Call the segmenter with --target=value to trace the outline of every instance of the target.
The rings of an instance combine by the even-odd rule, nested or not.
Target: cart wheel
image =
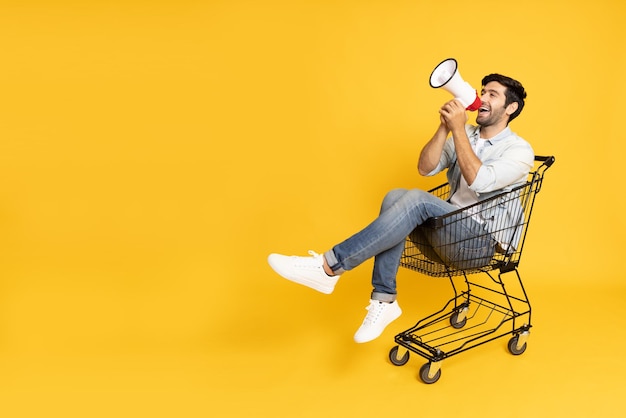
[[[408,362],[410,355],[409,351],[407,350],[404,355],[400,358],[398,358],[398,354],[399,346],[395,346],[390,350],[389,357],[391,363],[397,366],[402,366],[406,364]]]
[[[518,336],[516,335],[509,340],[508,345],[508,349],[512,355],[520,355],[526,351],[527,345],[526,343],[523,344],[521,348],[518,349],[517,346],[518,340]]]
[[[422,381],[427,384],[432,384],[438,381],[441,375],[441,369],[438,370],[436,374],[433,377],[429,377],[429,370],[430,372],[431,363],[426,363],[421,367],[419,372],[419,376]]]
[[[458,329],[463,328],[465,325],[467,321],[467,317],[464,317],[462,321],[458,321],[459,312],[455,312],[451,315],[450,319],[450,323],[453,328]]]

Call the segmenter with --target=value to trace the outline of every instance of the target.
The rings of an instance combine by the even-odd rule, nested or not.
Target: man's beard
[[[487,116],[482,120],[480,120],[482,114],[479,112],[476,119],[477,124],[482,127],[486,127],[491,126],[497,124],[501,117],[505,109],[504,108],[498,109],[494,109],[492,108]]]

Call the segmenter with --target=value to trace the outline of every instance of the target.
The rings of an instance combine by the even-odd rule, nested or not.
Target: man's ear
[[[506,109],[506,113],[509,117],[510,116],[518,109],[519,105],[519,103],[517,102],[513,102],[509,104]]]

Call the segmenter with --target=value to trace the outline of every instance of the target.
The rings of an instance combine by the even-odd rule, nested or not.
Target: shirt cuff
[[[493,182],[491,172],[485,165],[481,165],[478,171],[474,180],[469,188],[473,191],[479,193],[486,189]]]

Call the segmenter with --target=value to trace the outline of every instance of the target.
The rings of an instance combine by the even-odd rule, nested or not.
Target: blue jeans
[[[396,277],[407,237],[413,232],[422,232],[434,246],[439,246],[448,239],[449,231],[444,227],[438,230],[418,227],[428,218],[445,215],[459,208],[427,192],[417,189],[396,189],[389,192],[384,198],[379,216],[372,223],[362,230],[325,253],[324,256],[330,268],[337,274],[351,270],[370,258],[375,257],[372,281],[373,288],[372,299],[388,302],[394,301],[396,297]],[[461,257],[468,252],[482,254],[486,265],[494,252],[495,242],[480,223],[469,217],[462,217],[462,228],[458,228],[454,246],[446,246],[446,253],[436,255],[446,263],[454,263],[456,257]]]

